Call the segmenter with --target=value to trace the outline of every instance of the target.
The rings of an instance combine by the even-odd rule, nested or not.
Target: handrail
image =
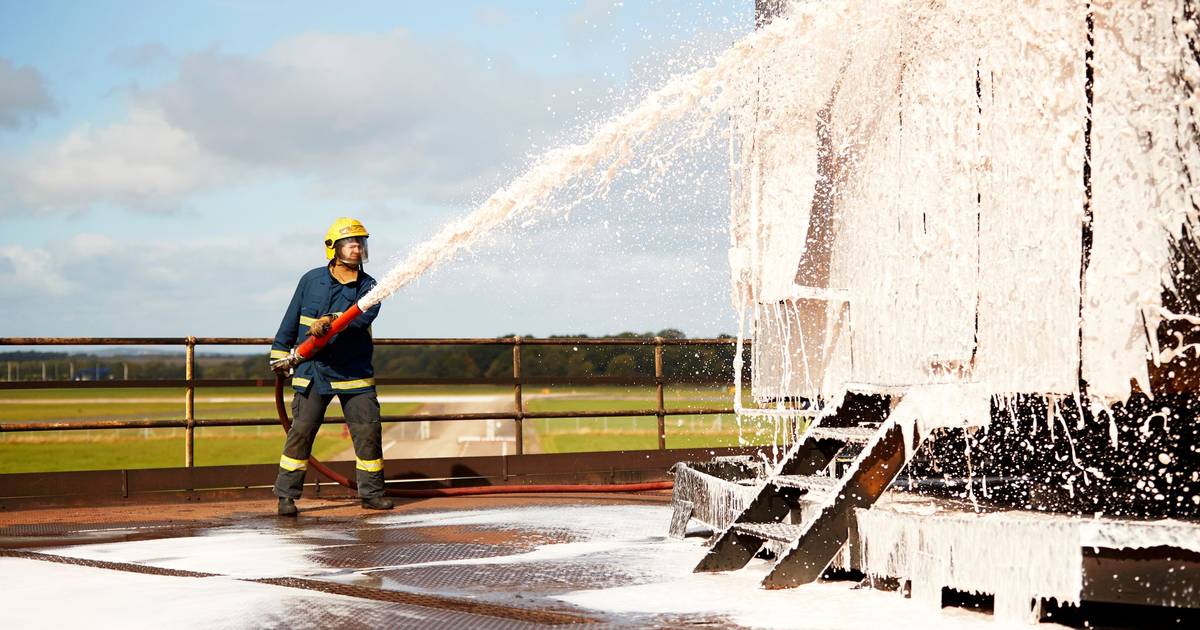
[[[732,407],[710,408],[666,408],[664,388],[669,384],[726,384],[731,380],[680,377],[671,379],[665,378],[663,347],[668,346],[725,346],[735,344],[736,338],[696,338],[586,337],[529,338],[517,336],[497,338],[383,338],[372,340],[379,346],[423,346],[512,345],[512,377],[452,378],[376,378],[377,385],[456,385],[487,384],[513,387],[514,401],[513,411],[457,414],[411,414],[382,417],[383,422],[510,420],[516,424],[516,454],[523,454],[523,424],[525,419],[572,418],[657,417],[657,450],[666,450],[666,416],[728,414],[735,413]],[[21,432],[105,429],[185,428],[185,467],[194,467],[195,428],[200,427],[233,426],[263,426],[277,424],[276,418],[196,419],[194,410],[196,389],[207,387],[265,387],[273,385],[273,379],[195,379],[195,347],[203,345],[271,345],[271,338],[231,337],[0,337],[0,346],[84,346],[177,345],[185,347],[185,378],[94,381],[0,381],[0,389],[143,388],[180,387],[185,388],[184,415],[183,419],[122,419],[91,421],[40,421],[0,423],[0,432]],[[527,346],[638,346],[654,348],[654,376],[528,377],[521,374],[521,349]],[[572,411],[532,412],[525,409],[522,386],[536,384],[579,385],[599,384],[655,386],[655,407],[651,409],[629,409],[605,411]],[[339,418],[328,418],[329,423],[345,422]]]
[[[481,345],[523,345],[546,346],[565,345],[644,346],[662,345],[669,346],[710,346],[731,345],[737,342],[735,337],[719,338],[654,338],[632,337],[558,337],[542,338],[520,337],[502,337],[494,338],[373,338],[374,345],[427,346]],[[0,346],[81,345],[185,345],[193,338],[195,345],[271,345],[274,339],[263,337],[0,337]],[[753,340],[745,339],[743,343],[749,346]]]

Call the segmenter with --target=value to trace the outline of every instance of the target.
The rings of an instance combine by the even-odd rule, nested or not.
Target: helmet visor
[[[334,250],[337,259],[344,263],[358,265],[368,262],[368,254],[367,237],[363,236],[355,236],[338,239],[334,244]]]

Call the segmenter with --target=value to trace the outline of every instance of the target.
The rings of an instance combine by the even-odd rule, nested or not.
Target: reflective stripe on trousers
[[[338,394],[357,458],[356,473],[359,495],[364,498],[382,496],[384,488],[380,415],[378,399],[374,391],[359,393],[342,393]],[[293,424],[287,435],[283,456],[291,460],[306,461],[310,456],[314,440],[324,418],[327,407],[334,395],[320,395],[310,392],[306,393],[295,392],[293,400]],[[291,470],[282,465],[282,459],[274,490],[277,497],[299,498],[302,491],[305,469]]]

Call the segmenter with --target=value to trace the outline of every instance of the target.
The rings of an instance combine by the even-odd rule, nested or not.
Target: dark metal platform
[[[0,571],[36,564],[61,571],[69,581],[71,568],[159,578],[218,581],[225,585],[231,601],[212,600],[213,608],[239,607],[246,591],[262,585],[294,592],[285,596],[306,603],[292,607],[285,619],[249,608],[241,611],[245,623],[229,623],[230,627],[283,624],[294,627],[461,627],[500,628],[582,624],[675,625],[680,618],[613,617],[566,604],[552,597],[563,592],[632,584],[648,578],[642,572],[612,570],[603,556],[591,555],[511,562],[545,545],[586,544],[629,533],[628,527],[643,528],[643,523],[616,524],[632,515],[668,513],[665,495],[641,495],[570,495],[414,500],[387,514],[367,512],[345,500],[302,500],[299,519],[276,518],[272,502],[228,502],[197,505],[177,520],[162,520],[161,509],[151,505],[82,509],[20,510],[0,516]],[[287,557],[276,557],[257,567],[263,546],[287,546]],[[590,511],[601,515],[600,521],[581,522],[580,517]],[[126,618],[138,626],[139,611],[129,610]],[[617,521],[603,517],[606,509],[618,510]],[[121,601],[121,586],[113,585],[110,596]],[[555,523],[557,513],[575,522]],[[317,593],[338,598],[310,600]]]

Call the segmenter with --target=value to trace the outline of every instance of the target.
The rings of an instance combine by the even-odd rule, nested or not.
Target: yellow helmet
[[[345,217],[338,217],[328,229],[324,242],[326,258],[331,261],[335,255],[335,244],[342,239],[357,237],[365,238],[370,235],[361,222],[356,219]],[[363,245],[364,250],[363,261],[366,259],[365,244],[364,240]]]

